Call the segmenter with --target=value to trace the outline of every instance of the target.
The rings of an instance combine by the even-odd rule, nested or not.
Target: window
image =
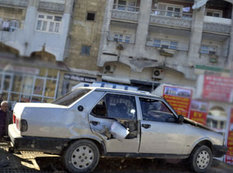
[[[176,120],[176,119],[172,113],[168,108],[162,101],[150,99],[144,98],[140,98],[140,102],[142,111],[143,120],[149,121],[166,122],[175,122]]]
[[[170,44],[170,49],[177,49],[177,42],[173,41],[171,41]]]
[[[92,113],[94,115],[100,117],[105,117],[119,119],[137,120],[135,96],[131,96],[112,94],[108,94],[93,108]]]
[[[154,39],[153,46],[158,48],[162,47],[160,48],[171,49],[172,49],[176,50],[177,48],[178,42],[174,41],[164,40]]]
[[[91,46],[89,46],[83,45],[81,49],[81,55],[83,55],[90,56],[90,52]]]
[[[211,55],[215,54],[216,50],[216,47],[212,46],[205,45],[201,45],[200,52],[200,53],[205,54],[213,54]]]
[[[129,35],[125,35],[117,33],[115,33],[114,36],[114,41],[120,42],[131,43],[131,36]]]
[[[46,68],[45,72],[41,73],[40,76],[28,74],[23,74],[19,72],[15,71],[16,72],[8,72],[0,71],[0,82],[2,77],[3,80],[0,87],[2,89],[2,93],[5,99],[14,103],[15,102],[17,101],[22,102],[36,102],[40,101],[41,102],[52,101],[56,98],[57,88],[58,74],[57,70],[53,70],[55,74],[53,75],[55,76],[49,76],[49,72]],[[36,70],[38,69],[35,69],[35,73],[38,74]],[[25,66],[25,69],[27,70]],[[42,68],[41,71],[43,71]]]
[[[88,12],[87,15],[86,20],[90,21],[94,21],[95,19],[95,13],[92,13]]]
[[[55,33],[59,33],[60,31],[60,29],[62,18],[61,16],[55,15],[43,14],[39,14],[38,16],[36,28],[37,31],[50,32]]]
[[[206,16],[218,17],[222,17],[222,11],[220,10],[211,9],[207,9],[206,12]]]
[[[183,6],[177,6],[172,4],[158,3],[158,9],[155,9],[156,15],[158,14],[159,15],[171,17],[181,17],[181,13],[183,9]]]
[[[154,47],[158,47],[159,48],[161,44],[161,40],[159,40],[155,39],[153,45]]]
[[[118,10],[125,10],[126,8],[126,4],[127,4],[126,0],[119,0],[118,3]]]
[[[54,101],[53,104],[63,105],[64,106],[68,106],[74,102],[79,99],[90,91],[89,89],[77,89],[75,90],[70,92]]]

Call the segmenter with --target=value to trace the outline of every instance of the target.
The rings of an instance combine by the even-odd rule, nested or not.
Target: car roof
[[[108,92],[122,94],[131,94],[137,96],[147,97],[151,97],[159,99],[163,99],[162,97],[155,95],[145,91],[137,90],[138,91],[130,90],[118,89],[114,88],[100,87],[81,87],[79,88],[84,88],[93,90],[97,91]]]

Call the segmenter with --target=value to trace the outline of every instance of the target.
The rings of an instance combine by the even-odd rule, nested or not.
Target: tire
[[[207,171],[211,165],[213,159],[212,152],[209,147],[203,145],[199,147],[197,147],[195,148],[192,153],[190,157],[190,162],[192,170],[198,173],[202,173]]]
[[[97,165],[99,161],[100,153],[99,155],[99,150],[95,143],[89,140],[78,140],[70,145],[66,150],[64,153],[63,157],[63,161],[66,168],[69,172],[74,173],[84,173],[92,172],[95,168]]]

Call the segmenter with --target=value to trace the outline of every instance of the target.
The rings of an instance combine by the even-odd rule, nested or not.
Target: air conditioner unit
[[[104,73],[113,73],[115,70],[115,66],[113,65],[105,65],[104,68]]]
[[[152,78],[155,79],[159,80],[163,79],[164,75],[164,70],[159,68],[157,68],[153,70]]]

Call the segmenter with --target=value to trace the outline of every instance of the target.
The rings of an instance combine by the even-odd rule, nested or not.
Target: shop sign
[[[178,115],[183,115],[185,117],[189,117],[189,112],[190,104],[192,97],[192,90],[190,89],[176,87],[168,86],[164,86],[163,95],[163,96],[170,105],[171,105]]]
[[[232,102],[233,86],[233,78],[229,77],[225,77],[209,75],[205,75],[204,78],[203,94],[202,94],[204,99],[227,102]]]
[[[80,76],[73,74],[64,74],[64,79],[71,80],[75,81],[84,82],[92,83],[96,81],[96,78],[88,77]]]
[[[206,125],[206,121],[208,112],[208,103],[196,100],[192,100],[190,110],[190,119],[191,119],[204,125]]]
[[[228,149],[227,153],[225,157],[225,162],[229,164],[233,165],[233,107],[231,110],[231,115],[229,124],[228,135],[227,145]]]

